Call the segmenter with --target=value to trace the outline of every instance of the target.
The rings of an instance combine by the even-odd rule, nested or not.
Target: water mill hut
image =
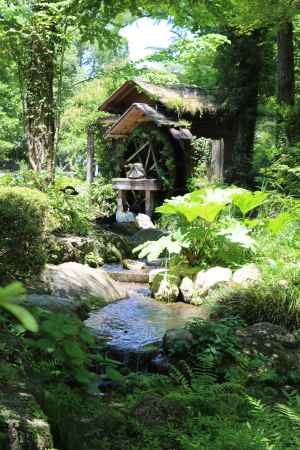
[[[187,181],[192,172],[195,156],[195,149],[194,138],[208,138],[210,143],[210,155],[205,155],[205,148],[198,150],[196,157],[202,158],[207,170],[208,178],[223,178],[224,166],[231,152],[236,132],[232,118],[217,102],[215,98],[199,87],[179,84],[159,86],[151,83],[139,80],[131,80],[126,82],[99,106],[99,111],[107,114],[99,119],[98,124],[102,131],[102,135],[110,149],[108,153],[109,157],[113,158],[118,154],[119,160],[111,163],[115,170],[114,177],[127,178],[128,172],[128,165],[137,163],[142,164],[145,171],[145,179],[157,181],[156,188],[160,190],[159,198],[163,198],[167,195],[185,192]],[[92,159],[92,130],[90,130],[89,142],[90,166]],[[153,197],[149,196],[150,204],[148,208],[152,208]],[[122,151],[117,150],[121,147]]]

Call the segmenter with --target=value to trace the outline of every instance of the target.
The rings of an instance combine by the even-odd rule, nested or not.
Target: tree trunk
[[[94,132],[93,128],[89,128],[87,134],[87,183],[90,184],[93,182],[94,178]]]
[[[254,174],[252,168],[252,162],[256,123],[260,78],[262,70],[262,44],[263,32],[254,31],[251,35],[243,36],[237,35],[232,31],[228,34],[231,41],[231,46],[227,46],[219,54],[218,62],[220,69],[222,85],[226,97],[224,99],[232,111],[233,133],[235,137],[231,152],[224,155],[225,159],[224,176],[227,181],[249,186],[253,184]]]
[[[37,31],[32,34],[30,39],[29,60],[27,69],[26,92],[26,128],[27,134],[28,156],[31,165],[34,171],[48,170],[50,180],[54,177],[55,165],[54,148],[55,126],[55,105],[53,91],[54,69],[54,47],[48,39],[44,38],[42,33]]]
[[[277,59],[277,97],[278,101],[282,106],[293,107],[295,103],[295,66],[294,57],[293,24],[290,22],[284,22],[277,34],[277,46],[278,50]],[[289,144],[293,142],[295,136],[295,132],[291,115],[292,114],[283,114],[286,118],[278,117],[278,127],[280,136],[279,140],[285,144]]]

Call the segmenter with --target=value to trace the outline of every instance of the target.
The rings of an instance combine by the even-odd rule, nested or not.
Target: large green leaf
[[[231,242],[239,245],[242,247],[247,248],[251,248],[253,247],[255,242],[254,239],[249,236],[249,234],[250,230],[248,228],[236,221],[229,226],[219,231],[218,234],[223,236]]]
[[[25,290],[21,283],[15,282],[3,288],[0,288],[0,307],[8,311],[16,317],[27,330],[34,332],[38,332],[38,327],[37,322],[30,312],[29,312],[23,307],[16,303],[24,298]]]
[[[214,222],[220,213],[224,208],[227,205],[223,203],[209,203],[204,205],[198,206],[197,211],[197,217],[199,217],[210,223]]]
[[[244,216],[249,212],[257,207],[262,205],[266,200],[268,196],[268,194],[260,191],[252,192],[245,190],[242,192],[233,194],[232,196],[233,204],[238,207]]]
[[[19,305],[11,302],[5,302],[1,304],[2,307],[14,315],[22,324],[26,329],[33,332],[37,332],[38,330],[38,326],[36,321],[32,314],[27,311],[26,309]]]
[[[185,243],[178,240],[174,240],[171,234],[167,236],[162,236],[159,240],[155,241],[149,241],[137,247],[133,251],[134,253],[138,253],[139,258],[147,257],[148,261],[153,261],[157,259],[166,251],[169,255],[174,254],[181,254],[182,249],[185,245]]]

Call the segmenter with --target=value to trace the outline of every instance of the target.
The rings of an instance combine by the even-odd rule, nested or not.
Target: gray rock
[[[255,283],[261,281],[262,277],[262,275],[260,269],[254,264],[248,264],[235,271],[232,278],[233,282],[239,284],[243,286],[247,286],[252,283]]]
[[[197,289],[198,289],[200,294],[206,294],[209,290],[222,283],[226,283],[232,280],[232,273],[231,269],[227,268],[219,267],[213,267],[206,271],[202,271],[197,274],[196,280],[195,284]]]
[[[42,275],[42,281],[51,294],[52,295],[60,297],[86,299],[95,298],[100,299],[105,303],[110,303],[126,297],[126,293],[123,289],[117,282],[113,281],[107,273],[100,269],[95,269],[88,266],[73,262],[68,262],[57,266],[51,265],[47,265]]]
[[[184,277],[182,281],[180,286],[180,290],[182,294],[183,299],[185,303],[191,303],[192,300],[195,293],[195,285],[192,279],[188,277]]]
[[[78,306],[78,302],[75,301],[69,298],[58,297],[56,296],[52,296],[44,294],[29,294],[24,303],[25,306],[33,307],[37,307],[49,310],[53,312],[57,312],[76,313]]]
[[[53,440],[51,434],[49,425],[46,418],[38,405],[32,395],[25,391],[16,390],[9,392],[0,391],[0,448],[4,450],[48,450],[53,448]]]
[[[190,331],[189,331],[184,328],[173,328],[175,329],[168,330],[164,336],[163,341],[163,349],[167,355],[178,356],[183,355],[186,351],[193,343],[194,338]]]

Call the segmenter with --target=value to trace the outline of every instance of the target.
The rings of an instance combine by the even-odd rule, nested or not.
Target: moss
[[[13,391],[0,393],[0,443],[2,441],[3,448],[14,448],[14,450],[22,450],[25,448],[31,450],[45,450],[53,448],[53,440],[50,432],[50,428],[46,417],[32,395],[23,390],[15,390]]]

